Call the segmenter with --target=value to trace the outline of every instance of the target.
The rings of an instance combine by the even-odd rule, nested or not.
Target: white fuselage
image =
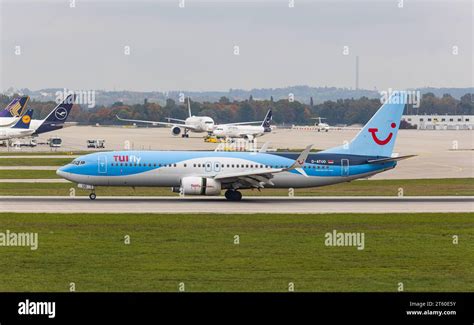
[[[36,131],[33,129],[20,129],[4,128],[0,128],[0,140],[6,140],[26,137],[31,135]]]
[[[0,129],[3,128],[7,128],[12,125],[18,121],[19,117],[0,117]],[[35,130],[45,121],[43,120],[31,119],[30,125],[29,129]]]
[[[261,136],[265,133],[264,127],[260,126],[240,125],[220,125],[222,126],[217,126],[213,133],[216,137],[237,138],[250,138],[250,139]]]
[[[186,118],[185,123],[183,127],[189,126],[193,128],[189,129],[193,132],[198,132],[196,133],[205,132],[212,132],[215,124],[213,119],[209,117],[203,116],[193,116]],[[177,124],[177,126],[182,126],[178,124]]]

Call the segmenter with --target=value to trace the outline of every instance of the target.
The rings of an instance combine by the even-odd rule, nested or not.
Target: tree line
[[[245,101],[234,101],[222,96],[218,102],[191,102],[192,115],[211,116],[217,123],[226,123],[263,120],[268,108],[273,108],[273,120],[275,124],[298,125],[307,125],[316,122],[311,117],[323,117],[327,123],[333,125],[342,124],[349,125],[366,123],[373,115],[381,105],[380,99],[371,99],[366,97],[328,101],[318,104],[305,104],[296,100],[292,101],[282,99],[275,101],[271,98],[267,100],[253,100],[252,96]],[[98,106],[90,109],[85,105],[74,105],[68,121],[78,122],[80,124],[98,124],[110,125],[124,123],[117,120],[115,116],[119,114],[121,118],[157,121],[166,121],[168,117],[182,119],[188,117],[187,104],[168,99],[165,105],[149,102],[145,99],[142,104],[128,105],[118,102],[108,106]],[[438,97],[431,93],[422,94],[419,107],[408,104],[405,110],[405,114],[427,114],[474,115],[474,94],[465,94],[459,100],[448,94]],[[45,102],[30,100],[29,107],[35,110],[33,118],[38,119],[44,118],[57,103],[51,102]],[[0,95],[0,102],[3,108],[9,103],[14,96]]]

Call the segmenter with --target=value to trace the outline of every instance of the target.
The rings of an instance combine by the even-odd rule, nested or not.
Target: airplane
[[[272,109],[269,109],[265,117],[260,126],[245,125],[225,124],[221,125],[217,125],[213,133],[216,137],[231,138],[244,138],[251,141],[255,138],[263,135],[268,132],[271,132],[270,124],[272,119]]]
[[[26,113],[17,120],[12,126],[8,127],[0,127],[0,140],[8,140],[16,138],[21,138],[32,135],[35,131],[34,129],[30,129],[31,117],[33,113],[33,109],[28,109]]]
[[[317,128],[318,132],[323,131],[328,132],[330,128],[329,124],[321,122],[323,121],[321,120],[326,118],[317,117],[315,118],[310,118],[313,119],[318,119],[318,122],[314,124]]]
[[[406,92],[394,92],[391,96],[351,141],[352,142],[316,153],[310,153],[311,145],[307,146],[302,153],[264,152],[191,151],[116,151],[95,153],[81,156],[57,170],[57,175],[70,181],[77,183],[79,188],[90,190],[90,200],[96,199],[95,188],[99,186],[125,186],[170,187],[181,195],[220,195],[224,189],[226,200],[239,201],[243,198],[240,189],[287,188],[298,188],[315,187],[347,182],[361,178],[367,178],[376,174],[393,169],[399,160],[410,158],[415,155],[401,156],[392,155],[401,118],[406,102]]]
[[[126,119],[120,117],[116,114],[116,118],[121,121],[131,122],[138,123],[148,123],[154,125],[160,125],[171,126],[171,133],[174,137],[180,135],[183,128],[184,132],[181,136],[184,138],[189,138],[188,132],[191,131],[196,133],[200,133],[207,132],[210,136],[217,126],[212,118],[207,116],[193,116],[191,112],[190,101],[188,97],[188,109],[189,117],[184,120],[180,119],[170,118],[166,118],[169,120],[177,121],[174,123],[142,120]],[[257,123],[257,120],[252,122],[246,122],[226,124],[224,125],[241,125],[246,124]]]
[[[29,96],[18,97],[13,99],[0,113],[0,121],[5,124],[0,124],[0,127],[7,127],[11,126],[17,122],[17,118],[23,115],[27,106],[29,100]],[[7,117],[9,119],[3,119]]]
[[[40,120],[36,119],[32,119],[29,128],[33,130],[32,135],[37,135],[48,132],[60,129],[66,126],[65,123],[68,117],[74,103],[76,96],[72,94],[68,96],[49,113],[46,118]],[[19,117],[11,117],[0,117],[0,123],[6,125],[10,125],[15,124]]]
[[[180,119],[168,118],[168,120],[176,121],[176,123],[164,122],[141,120],[127,119],[121,118],[116,114],[116,118],[121,121],[131,122],[138,123],[148,123],[154,125],[160,125],[171,126],[171,133],[173,136],[177,136],[181,134],[183,128],[184,131],[182,137],[190,138],[188,132],[190,131],[198,133],[207,132],[209,133],[213,131],[215,125],[214,121],[211,117],[205,116],[193,116],[191,112],[190,101],[188,97],[188,109],[189,117],[184,120]]]

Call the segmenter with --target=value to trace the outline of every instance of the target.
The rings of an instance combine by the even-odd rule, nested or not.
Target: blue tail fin
[[[29,109],[12,127],[13,128],[27,129],[29,128],[33,113],[33,109]]]
[[[407,100],[407,93],[404,91],[393,92],[390,97],[367,123],[351,142],[345,145],[322,151],[326,153],[355,154],[360,155],[375,156],[390,157],[392,154],[401,119]]]
[[[75,101],[76,95],[72,94],[65,98],[61,103],[54,108],[43,121],[43,122],[34,133],[39,134],[63,128],[64,123],[68,117],[73,105]]]
[[[29,101],[29,96],[25,96],[21,97],[18,97],[12,100],[7,106],[4,110],[0,111],[0,117],[17,117],[21,116],[24,112],[27,105],[28,99]]]
[[[272,120],[272,109],[270,108],[267,113],[261,125],[264,129],[266,133],[267,132],[271,131],[270,125]]]

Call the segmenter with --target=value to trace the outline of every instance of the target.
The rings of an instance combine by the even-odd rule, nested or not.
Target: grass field
[[[89,154],[90,153],[100,152],[99,150],[95,151],[52,151],[54,150],[48,151],[40,151],[42,152],[34,151],[27,152],[23,151],[18,152],[15,150],[10,150],[12,151],[4,152],[0,152],[0,157],[5,156],[39,156],[58,155],[73,156]]]
[[[60,178],[60,177],[56,175],[56,171],[54,170],[0,170],[0,179],[49,179]]]
[[[474,257],[474,213],[445,214],[347,214],[309,215],[274,215],[270,214],[234,215],[87,214],[0,214],[0,232],[39,232],[39,247],[35,252],[26,247],[0,247],[0,291],[68,291],[70,282],[75,282],[77,291],[177,291],[179,282],[184,282],[186,291],[288,291],[288,282],[293,282],[297,291],[396,291],[401,281],[405,291],[474,291],[473,261]],[[325,247],[325,234],[334,230],[341,232],[362,232],[365,237],[365,250],[358,250],[354,247]],[[459,235],[459,244],[453,244],[452,235]],[[130,235],[130,245],[124,244],[124,235]],[[234,235],[240,236],[240,244],[234,244]]]
[[[68,158],[63,158],[0,158],[0,166],[58,166],[62,166],[67,164],[71,162],[74,158],[70,157]]]
[[[403,188],[403,192],[404,196],[474,196],[474,178],[466,178],[464,179],[436,179],[392,180],[361,180],[324,187],[304,189],[294,189],[295,196],[394,196],[398,195],[399,188]],[[77,187],[72,183],[0,183],[0,195],[17,195],[68,196],[72,187]],[[128,187],[98,187],[96,191],[98,196],[177,196],[178,194],[171,192],[170,188],[146,188],[140,187],[135,189]],[[264,189],[260,192],[256,190],[246,190],[242,191],[244,196],[288,196],[288,189]],[[10,175],[21,175],[24,171],[0,171],[4,176],[13,173]],[[89,195],[89,191],[81,190],[76,188],[76,195],[81,196]],[[50,175],[50,172],[54,173],[54,171],[39,171],[38,175]],[[29,177],[35,174],[28,171],[24,178],[38,178],[36,177]]]

